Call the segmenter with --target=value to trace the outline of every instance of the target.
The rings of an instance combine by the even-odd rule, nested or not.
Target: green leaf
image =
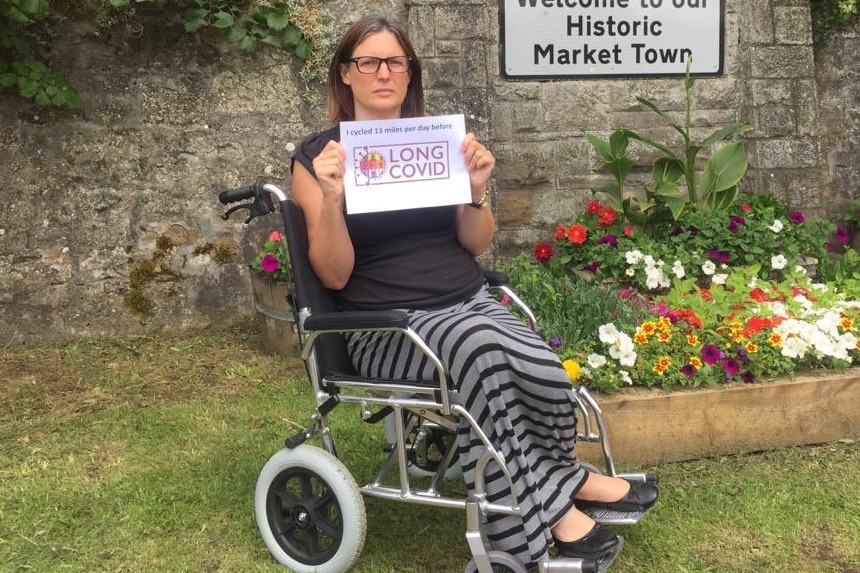
[[[302,39],[302,35],[301,30],[294,25],[290,24],[286,28],[283,33],[283,41],[285,45],[292,46],[298,46]]]
[[[652,147],[661,151],[668,156],[677,159],[677,155],[669,148],[665,145],[639,133],[631,130],[625,130],[629,136],[629,137],[640,141]]]
[[[207,14],[206,10],[197,8],[198,9],[190,9],[185,12],[185,29],[189,32],[195,32],[206,24],[206,18]]]
[[[616,158],[625,154],[629,141],[629,137],[625,129],[618,129],[611,134],[609,140],[609,145],[612,156]]]
[[[4,88],[8,88],[13,86],[17,84],[19,75],[9,72],[0,74],[0,87]]]
[[[37,82],[25,77],[21,77],[18,82],[19,92],[22,97],[29,98],[33,98],[38,90],[38,86]]]
[[[252,52],[256,50],[256,46],[257,42],[255,38],[250,35],[246,35],[239,43],[239,47],[244,51],[248,52]]]
[[[275,36],[269,35],[265,35],[260,39],[264,43],[276,47],[281,47],[281,42],[279,38]]]
[[[118,8],[124,7],[128,5],[129,4],[129,0],[110,0],[110,4],[115,7]]]
[[[303,38],[296,46],[294,50],[295,55],[302,60],[306,60],[310,57],[312,50],[312,44]]]
[[[227,41],[234,43],[238,42],[244,38],[248,33],[242,28],[238,26],[234,26],[229,29],[226,35]]]
[[[753,128],[747,125],[739,123],[736,123],[717,130],[708,137],[702,141],[701,146],[706,147],[715,144],[725,139],[751,131]]]
[[[633,166],[633,161],[629,158],[625,156],[615,158],[607,164],[607,167],[614,176],[618,182],[623,184]]]
[[[729,208],[735,201],[737,197],[737,187],[733,186],[728,189],[712,193],[706,196],[706,206],[709,211],[723,211]]]
[[[266,16],[266,22],[269,27],[274,30],[279,31],[284,30],[288,26],[289,22],[287,14],[284,12],[279,13],[268,13]]]
[[[606,141],[593,134],[585,132],[585,135],[587,139],[603,161],[606,163],[612,162],[613,157],[609,143]]]
[[[699,183],[699,189],[703,198],[708,202],[711,194],[728,189],[736,185],[746,172],[748,165],[746,152],[742,142],[734,142],[721,147],[710,156],[701,175]]]
[[[675,121],[676,120],[661,110],[651,101],[643,97],[637,96],[636,100],[643,106],[657,114],[665,123],[677,131],[686,139],[686,133],[681,125]]]
[[[41,0],[20,0],[19,5],[21,11],[27,14],[34,15],[40,12],[42,3]]]
[[[652,178],[655,183],[668,182],[677,182],[680,178],[684,176],[684,166],[680,160],[673,158],[664,157],[658,159],[655,163],[652,169]]]
[[[674,182],[668,181],[661,181],[654,187],[653,194],[666,200],[670,198],[682,198],[682,192],[678,185]]]
[[[213,26],[220,29],[225,29],[230,27],[234,25],[235,20],[231,13],[220,11],[214,14],[214,20],[212,23]]]
[[[606,184],[600,187],[591,189],[592,194],[603,194],[610,205],[614,209],[617,211],[621,211],[623,209],[621,193],[621,188],[617,180]]]

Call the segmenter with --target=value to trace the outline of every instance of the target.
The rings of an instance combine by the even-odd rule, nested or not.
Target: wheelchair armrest
[[[382,311],[355,311],[320,313],[313,314],[304,321],[304,329],[308,331],[320,331],[372,330],[386,328],[395,328],[406,329],[408,325],[408,317],[405,312],[398,310],[386,310]]]
[[[498,271],[484,270],[484,277],[490,287],[497,287],[506,286],[509,284],[509,280],[508,275],[502,272]]]

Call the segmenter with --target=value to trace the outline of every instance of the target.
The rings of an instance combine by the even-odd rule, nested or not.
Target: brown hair
[[[401,106],[401,117],[419,117],[424,115],[424,100],[421,64],[404,29],[397,21],[379,14],[372,14],[362,18],[350,26],[337,45],[329,68],[327,93],[328,119],[333,125],[342,121],[352,121],[355,117],[354,101],[351,88],[341,80],[341,66],[348,63],[356,46],[362,42],[370,35],[384,31],[394,34],[410,61],[410,72],[411,76],[405,99]]]

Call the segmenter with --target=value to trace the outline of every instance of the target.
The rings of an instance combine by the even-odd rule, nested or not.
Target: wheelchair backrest
[[[293,283],[292,302],[297,310],[307,309],[310,313],[335,312],[340,311],[336,294],[323,285],[311,267],[308,254],[308,243],[307,230],[302,210],[295,201],[288,199],[280,204],[280,208],[288,242]],[[339,334],[324,334],[315,343],[316,362],[320,378],[331,374],[350,375],[354,373],[343,336]]]

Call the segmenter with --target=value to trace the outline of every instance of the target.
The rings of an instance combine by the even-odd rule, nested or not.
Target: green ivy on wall
[[[856,20],[860,15],[858,8],[859,0],[810,0],[813,38],[813,45],[817,48],[824,46],[833,36],[838,29]]]
[[[39,55],[49,51],[52,26],[86,10],[93,11],[95,19],[101,22],[134,21],[143,3],[163,12],[181,14],[187,32],[194,33],[207,28],[222,30],[226,41],[233,43],[246,52],[254,52],[266,46],[278,49],[290,49],[304,64],[300,75],[306,85],[325,79],[325,68],[333,43],[334,31],[332,25],[315,0],[93,0],[71,3],[61,0],[0,0],[0,90],[16,90],[21,97],[34,100],[38,105],[77,108],[83,100],[63,76],[51,70]]]

